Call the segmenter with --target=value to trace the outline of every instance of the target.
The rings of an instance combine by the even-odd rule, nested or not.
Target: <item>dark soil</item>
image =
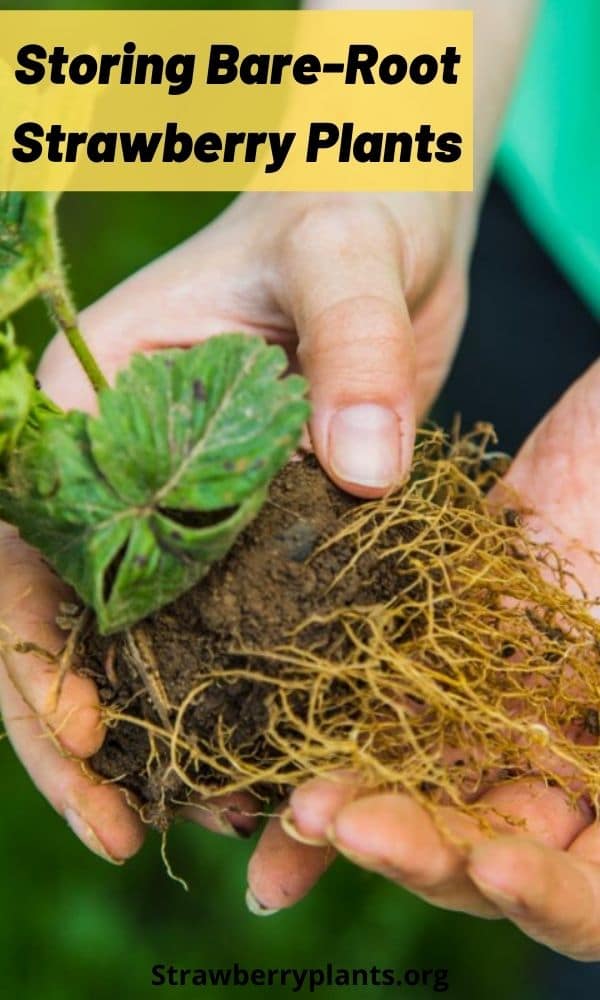
[[[373,604],[397,591],[398,579],[373,550],[329,592],[332,580],[353,555],[356,539],[345,539],[318,553],[319,544],[339,531],[342,516],[359,502],[337,489],[324,475],[313,456],[288,464],[273,482],[268,499],[260,513],[228,554],[194,589],[132,630],[146,667],[152,657],[158,665],[149,685],[164,694],[172,709],[161,719],[148,689],[127,652],[126,635],[101,637],[92,630],[84,637],[81,659],[87,672],[96,682],[104,705],[163,726],[175,717],[176,708],[207,672],[217,667],[226,671],[252,665],[254,658],[239,649],[271,650],[285,642],[293,628],[312,614],[348,604]],[[120,721],[109,729],[103,747],[91,762],[96,772],[125,786],[143,805],[145,819],[160,827],[168,823],[173,806],[188,797],[186,786],[172,773],[165,779],[166,749],[147,767],[151,747],[144,728]],[[243,751],[244,759],[261,761],[261,738],[268,721],[265,701],[270,687],[255,680],[236,679],[226,684],[222,678],[212,681],[203,695],[188,710],[185,729],[205,749],[214,751],[214,736],[218,725],[227,727],[229,747]],[[334,623],[307,628],[296,641],[314,647],[316,630],[320,630],[317,641],[329,650],[336,644],[343,655]],[[218,789],[224,780],[218,772],[195,765],[191,776]],[[264,673],[277,674],[278,662],[262,659],[259,667]],[[272,799],[283,789],[265,788],[265,794]]]
[[[585,604],[543,580],[548,569],[559,584],[567,569],[554,552],[527,539],[518,508],[490,513],[485,496],[506,464],[503,456],[486,452],[490,431],[484,424],[463,438],[446,442],[434,430],[419,443],[411,478],[399,494],[364,507],[329,483],[313,457],[288,465],[274,481],[264,508],[227,555],[191,592],[128,631],[107,638],[97,635],[92,622],[80,636],[78,658],[98,686],[109,727],[103,748],[91,761],[97,773],[124,786],[139,802],[144,819],[163,830],[199,785],[203,794],[248,787],[269,805],[313,774],[353,766],[382,787],[404,787],[429,803],[468,802],[493,780],[529,776],[540,768],[540,737],[554,741],[552,753],[545,750],[540,775],[572,796],[563,761],[575,759],[594,808],[600,809],[597,746],[598,673],[599,628]],[[579,682],[567,693],[564,681],[566,663]],[[461,751],[450,768],[444,751]],[[587,742],[572,739],[584,726]]]

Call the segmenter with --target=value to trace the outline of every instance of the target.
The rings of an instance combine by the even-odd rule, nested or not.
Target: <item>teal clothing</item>
[[[596,315],[600,316],[600,0],[543,0],[540,16],[517,90],[505,124],[498,160],[500,173],[516,201],[523,216],[572,284]]]

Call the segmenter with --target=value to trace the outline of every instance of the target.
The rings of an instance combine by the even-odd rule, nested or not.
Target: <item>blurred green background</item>
[[[222,839],[191,826],[177,826],[169,836],[168,852],[174,868],[190,882],[189,894],[168,878],[161,863],[158,836],[150,835],[141,854],[122,869],[113,868],[87,853],[34,789],[5,741],[0,747],[0,781],[3,793],[3,817],[0,828],[0,995],[28,1000],[75,1000],[79,998],[145,997],[157,993],[151,986],[151,966],[161,962],[183,967],[228,966],[235,961],[249,967],[316,967],[329,961],[340,966],[415,968],[448,967],[451,997],[532,1000],[550,995],[538,983],[537,968],[546,954],[505,923],[476,921],[464,915],[441,913],[374,877],[339,861],[310,896],[293,910],[262,920],[249,915],[244,907],[245,871],[253,844]],[[83,308],[119,281],[205,224],[228,203],[228,196],[196,194],[66,195],[61,206],[62,230],[77,302]],[[42,307],[34,303],[17,317],[18,334],[37,358],[51,331]],[[181,7],[237,7],[237,3],[177,4]],[[318,996],[338,998],[347,991],[320,989]],[[289,4],[263,1],[245,7],[285,7]],[[226,997],[233,989],[206,990],[204,994]],[[49,7],[53,4],[12,3],[10,7]],[[405,988],[401,994],[425,995],[430,990]],[[103,7],[99,4],[61,4],[64,8]],[[391,990],[370,988],[367,995],[391,995]],[[290,995],[290,991],[271,990],[269,996]],[[146,2],[142,6],[160,8],[165,4]],[[178,993],[197,993],[193,988],[179,988]],[[268,991],[248,988],[249,995]]]

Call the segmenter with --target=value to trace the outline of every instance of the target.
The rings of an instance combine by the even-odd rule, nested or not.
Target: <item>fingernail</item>
[[[215,832],[223,835],[237,839],[246,839],[251,836],[250,832],[241,826],[237,826],[228,816],[221,812],[211,812],[211,817],[213,820],[215,828]]]
[[[92,828],[83,818],[80,814],[70,807],[65,809],[64,814],[64,818],[71,830],[86,847],[96,855],[109,862],[116,865],[123,865],[124,861],[111,856],[101,842]]]
[[[272,909],[262,905],[253,894],[250,888],[248,888],[246,893],[245,900],[248,909],[253,915],[264,917],[269,916],[278,912],[278,909]]]
[[[375,404],[358,404],[338,411],[331,419],[329,430],[329,461],[336,476],[346,482],[369,487],[386,488],[392,485],[400,476],[400,424],[397,415],[391,410]]]
[[[298,842],[304,844],[311,846],[320,847],[327,846],[329,842],[326,838],[312,838],[300,832],[296,826],[291,808],[288,808],[280,814],[281,827],[288,836]]]
[[[233,822],[231,824],[232,836],[236,837],[236,838],[245,840],[250,839],[253,835],[254,831],[242,825],[238,825]]]
[[[251,814],[245,815],[230,812],[226,818],[226,820],[230,825],[233,836],[244,839],[249,839],[255,833],[256,825],[255,819]]]
[[[230,810],[203,803],[194,802],[185,807],[181,814],[183,818],[199,824],[206,829],[214,833],[237,839],[248,839],[254,832],[254,818],[250,815],[244,815],[232,814]]]

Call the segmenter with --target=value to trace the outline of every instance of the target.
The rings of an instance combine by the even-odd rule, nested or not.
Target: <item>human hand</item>
[[[290,848],[288,861],[285,844],[292,844],[286,834],[314,844],[329,844],[362,867],[382,874],[436,905],[485,917],[507,917],[532,938],[575,959],[600,960],[600,825],[584,798],[575,809],[560,789],[532,778],[493,787],[479,798],[498,834],[490,839],[477,821],[444,806],[437,826],[428,812],[406,794],[363,794],[352,775],[340,775],[338,780],[314,779],[291,794],[290,808],[278,830],[273,825],[267,842],[258,846],[249,868],[250,889],[266,911],[292,904],[311,887],[311,872],[297,873],[297,842]],[[536,514],[528,520],[536,538],[548,540],[566,557],[591,598],[600,596],[600,564],[589,553],[600,551],[600,475],[597,459],[600,448],[600,365],[599,361],[568,392],[527,441],[509,471],[507,482]],[[498,819],[499,814],[526,821],[526,827]],[[308,847],[315,866],[319,847]],[[279,847],[272,861],[273,839]],[[439,827],[454,836],[444,837]]]
[[[120,286],[81,315],[81,326],[109,380],[134,351],[187,346],[216,333],[235,329],[264,336],[286,348],[292,366],[300,367],[310,380],[313,411],[310,429],[313,445],[325,469],[340,485],[361,496],[376,496],[404,474],[410,464],[416,420],[426,412],[448,369],[463,320],[468,250],[473,221],[469,200],[438,194],[389,196],[252,195],[241,198],[212,225]],[[0,529],[0,621],[4,625],[0,693],[3,719],[13,745],[35,783],[90,848],[110,860],[121,861],[136,852],[144,836],[141,822],[114,785],[94,783],[80,764],[98,749],[104,737],[97,694],[90,680],[68,672],[57,697],[58,663],[13,648],[26,642],[58,655],[66,639],[55,624],[60,601],[69,595],[39,556],[7,526]],[[94,397],[63,337],[58,335],[45,353],[39,373],[44,390],[65,408],[94,409]],[[189,806],[186,815],[216,830],[248,833],[253,825],[248,798],[239,797],[211,813],[201,806]],[[323,865],[315,853],[315,874]]]

